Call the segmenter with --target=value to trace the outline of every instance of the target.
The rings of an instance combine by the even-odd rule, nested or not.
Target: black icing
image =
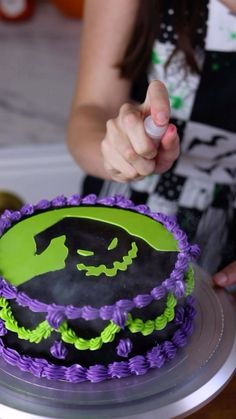
[[[97,307],[113,304],[119,299],[134,298],[137,294],[148,293],[153,288],[161,284],[164,279],[168,278],[175,265],[177,252],[170,252],[156,251],[143,240],[129,234],[123,229],[107,223],[70,217],[64,219],[36,236],[37,254],[41,253],[49,246],[53,238],[65,235],[65,244],[70,251],[65,261],[66,265],[65,269],[39,275],[18,287],[20,291],[26,292],[29,296],[50,304],[52,303],[66,305],[72,304],[76,306],[91,305]],[[80,271],[76,268],[78,263],[95,266],[104,264],[110,269],[115,261],[122,261],[124,255],[127,255],[134,240],[138,248],[138,256],[125,271],[118,271],[115,277],[107,277],[104,273],[97,277],[86,276],[84,271]],[[89,257],[78,255],[77,249],[83,249],[93,251],[94,255]],[[107,249],[114,236],[118,239],[118,246],[112,250]]]

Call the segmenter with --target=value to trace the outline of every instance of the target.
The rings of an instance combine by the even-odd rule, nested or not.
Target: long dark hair
[[[176,42],[176,47],[166,63],[167,67],[175,53],[179,50],[183,51],[186,58],[186,62],[193,72],[200,72],[195,58],[194,51],[198,38],[197,30],[201,24],[206,11],[206,0],[140,0],[140,3],[137,15],[136,24],[122,62],[118,65],[120,69],[121,77],[136,80],[140,75],[145,73],[150,63],[151,52],[154,41],[160,34],[161,17],[169,7],[173,10],[174,28],[177,35]]]

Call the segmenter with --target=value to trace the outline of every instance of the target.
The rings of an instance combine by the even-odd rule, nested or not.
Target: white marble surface
[[[25,23],[17,24],[4,24],[0,19],[0,147],[8,147],[24,144],[60,143],[65,141],[66,124],[74,86],[78,62],[79,41],[81,26],[80,20],[67,19],[63,16],[47,1],[39,1],[36,13],[33,19]]]
[[[50,199],[59,194],[69,195],[79,191],[82,172],[74,162],[66,147],[66,129],[78,65],[79,43],[81,28],[81,21],[66,18],[62,15],[46,0],[39,0],[35,16],[32,20],[19,24],[7,24],[0,20],[0,189],[19,195],[25,202],[34,202],[43,198]]]

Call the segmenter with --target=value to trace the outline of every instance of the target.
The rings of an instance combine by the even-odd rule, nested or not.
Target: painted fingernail
[[[169,117],[167,113],[163,111],[161,111],[156,114],[157,118],[157,122],[159,122],[161,124],[167,123],[169,119]]]
[[[168,130],[172,135],[176,130],[176,129],[175,125],[171,124],[170,124],[168,128]]]
[[[225,273],[221,272],[214,275],[214,282],[221,286],[225,286],[227,283],[227,277]]]

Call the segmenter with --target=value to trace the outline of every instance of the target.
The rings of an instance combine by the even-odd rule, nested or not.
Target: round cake
[[[100,199],[93,195],[84,196],[74,195],[68,198],[61,196],[50,201],[42,200],[35,205],[27,204],[18,211],[5,210],[0,219],[0,356],[6,362],[27,373],[53,380],[62,380],[74,383],[89,381],[96,383],[105,380],[145,374],[152,368],[160,368],[188,343],[188,339],[193,330],[193,321],[195,316],[194,299],[191,295],[194,287],[194,274],[191,262],[197,258],[199,251],[198,246],[189,244],[186,235],[179,227],[173,217],[153,212],[145,205],[135,205],[130,200],[117,196]]]

